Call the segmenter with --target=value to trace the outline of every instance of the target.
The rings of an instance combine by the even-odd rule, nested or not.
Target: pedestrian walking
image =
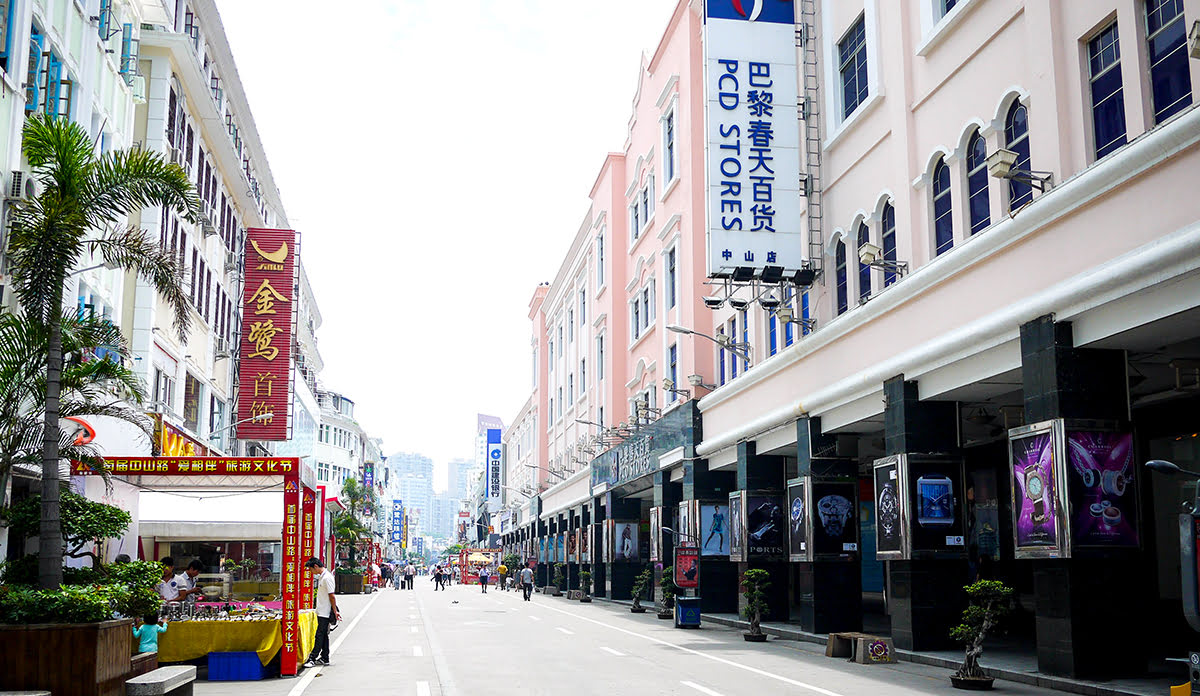
[[[328,666],[330,662],[330,651],[329,638],[330,624],[341,620],[341,615],[336,602],[334,576],[325,567],[320,559],[312,557],[305,564],[306,568],[314,569],[317,573],[315,606],[318,623],[313,649],[308,657],[307,664]]]
[[[415,589],[414,582],[415,584],[416,569],[414,565],[410,562],[404,567],[404,573],[407,589],[411,590]]]
[[[488,585],[490,572],[490,568],[486,565],[479,568],[479,580],[482,593],[486,593]]]
[[[502,591],[507,591],[506,581],[509,570],[503,562],[497,567],[498,579],[498,585]]]
[[[533,589],[533,573],[532,569],[528,567],[521,568],[519,575],[522,588],[524,601],[530,601]]]
[[[433,580],[435,587],[435,591],[441,589],[445,589],[442,587],[443,575],[443,571],[440,565],[434,567]]]

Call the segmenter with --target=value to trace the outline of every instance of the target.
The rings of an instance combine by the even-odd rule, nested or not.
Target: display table
[[[187,661],[204,657],[213,652],[256,652],[262,664],[267,665],[282,649],[281,619],[260,621],[232,621],[212,620],[190,621],[169,621],[167,631],[158,636],[158,661],[162,663]],[[317,622],[315,610],[304,610],[299,613],[300,640],[298,662],[304,662],[314,645]]]

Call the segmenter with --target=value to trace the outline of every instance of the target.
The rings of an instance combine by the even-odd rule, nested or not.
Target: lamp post
[[[1183,614],[1189,625],[1195,630],[1200,631],[1200,575],[1197,571],[1197,540],[1200,536],[1200,485],[1197,485],[1195,498],[1191,505],[1191,509],[1181,513],[1179,519],[1182,603]],[[1154,472],[1169,475],[1181,475],[1194,479],[1200,479],[1200,472],[1183,469],[1172,462],[1164,460],[1149,460],[1144,466]],[[1192,652],[1191,656],[1194,661],[1200,657],[1200,653]]]
[[[752,360],[749,352],[751,347],[749,343],[739,342],[735,341],[730,337],[724,334],[719,334],[717,338],[677,324],[668,324],[665,328],[669,331],[686,335],[693,335],[703,337],[715,343],[723,349],[728,350],[736,357],[741,359],[748,364]]]
[[[242,419],[231,424],[209,433],[209,441],[216,439],[219,434],[231,429],[243,423],[254,421],[265,421],[274,417],[274,413],[262,413],[248,418]],[[220,439],[223,441],[223,435]]]

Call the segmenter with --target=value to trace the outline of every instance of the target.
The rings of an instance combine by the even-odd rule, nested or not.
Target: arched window
[[[1012,169],[1030,171],[1030,151],[1028,137],[1027,108],[1018,101],[1014,101],[1007,114],[1005,121],[1005,127],[1006,149],[1016,152],[1017,157]],[[1012,210],[1032,201],[1032,187],[1029,182],[1009,179],[1009,209]]]
[[[974,234],[990,226],[990,219],[988,181],[989,176],[986,165],[987,149],[983,138],[977,130],[970,139],[967,150],[968,186],[968,206],[970,218],[970,233]]]
[[[953,233],[950,171],[943,158],[939,159],[933,170],[932,184],[934,216],[934,225],[935,256],[949,250],[953,245]]]
[[[835,250],[835,261],[837,289],[837,314],[839,315],[846,312],[848,308],[848,280],[846,246],[844,239],[840,239],[837,243]]]
[[[884,205],[881,217],[881,245],[884,259],[894,264],[897,260],[896,245],[895,213],[893,205],[889,202]],[[898,279],[897,271],[889,269],[884,272],[884,285],[888,286]]]
[[[871,266],[860,262],[859,265],[859,297],[860,301],[867,299],[871,293]],[[857,238],[857,246],[860,250],[864,244],[869,243],[869,228],[864,221],[859,223]]]

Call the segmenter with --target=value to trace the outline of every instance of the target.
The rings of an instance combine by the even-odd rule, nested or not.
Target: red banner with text
[[[301,579],[305,574],[301,569],[300,551],[301,535],[301,499],[299,482],[294,478],[285,479],[284,496],[284,517],[282,533],[283,554],[282,559],[284,570],[282,581],[283,613],[281,625],[282,643],[280,674],[284,676],[295,675],[303,658],[299,655],[300,635],[298,616],[301,605]]]
[[[302,502],[301,548],[300,557],[301,563],[305,563],[316,554],[316,513],[317,507],[316,492],[304,487]],[[301,565],[301,609],[309,609],[314,608],[313,571]]]
[[[242,327],[240,345],[238,418],[237,439],[280,441],[288,439],[289,411],[291,404],[291,349],[293,340],[295,305],[294,288],[296,280],[298,237],[293,230],[251,228],[247,230],[245,253],[245,280],[242,309]]]

